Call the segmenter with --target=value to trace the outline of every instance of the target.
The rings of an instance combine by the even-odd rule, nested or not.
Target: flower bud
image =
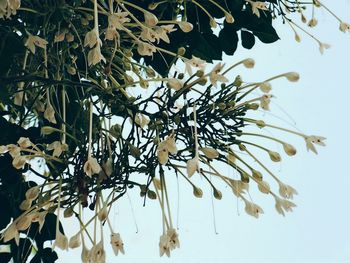
[[[193,30],[193,25],[190,23],[186,21],[182,21],[178,23],[178,24],[180,28],[183,32],[187,33]]]
[[[264,121],[262,120],[258,120],[255,122],[258,127],[260,128],[264,128],[266,125]]]
[[[64,212],[64,218],[68,218],[72,216],[74,212],[74,211],[72,207],[69,207],[65,209]]]
[[[262,181],[263,175],[262,177],[262,173],[258,171],[253,169],[252,172],[252,174],[253,178],[259,181]]]
[[[284,151],[285,151],[287,155],[291,156],[295,155],[297,151],[296,151],[295,147],[287,143],[284,143],[283,145]]]
[[[54,132],[58,130],[54,128],[49,126],[43,126],[41,129],[41,134],[44,135],[49,135]]]
[[[145,22],[149,27],[153,27],[157,25],[158,21],[157,17],[153,14],[149,12],[145,12],[144,14]]]
[[[232,165],[236,162],[236,158],[234,154],[230,152],[228,152],[227,157],[227,163],[231,165]]]
[[[169,80],[168,79],[167,86],[170,88],[174,89],[176,91],[180,90],[183,86],[182,80],[181,82],[179,79],[173,78]]]
[[[260,84],[259,87],[261,91],[265,93],[269,93],[270,92],[272,88],[270,83],[268,82],[264,82]]]
[[[255,61],[253,59],[249,58],[247,59],[246,59],[242,62],[245,67],[248,68],[253,68],[255,65]]]
[[[19,207],[20,209],[20,210],[24,211],[28,210],[31,206],[32,204],[32,200],[25,199],[27,200],[23,200]]]
[[[209,23],[211,27],[212,28],[216,28],[217,27],[217,23],[216,23],[215,19],[210,19]]]
[[[195,186],[193,186],[193,192],[194,196],[198,198],[202,198],[203,194],[203,191],[199,188]]]
[[[35,186],[27,190],[25,195],[26,197],[26,199],[31,200],[33,200],[37,198],[40,192],[40,190],[39,186]]]
[[[226,13],[225,16],[225,21],[230,24],[234,23],[234,18],[230,13]]]
[[[18,231],[23,231],[29,228],[30,224],[31,226],[32,219],[30,215],[26,215],[22,217],[21,217],[16,224],[16,227]]]
[[[213,190],[213,194],[214,198],[218,199],[216,200],[221,200],[222,198],[222,192],[215,188]]]
[[[182,56],[186,53],[186,49],[184,47],[180,47],[177,52],[178,55]]]
[[[204,154],[207,158],[211,159],[215,159],[219,157],[219,152],[215,149],[207,147],[203,147],[205,148],[200,148],[200,149]]]
[[[78,231],[78,233],[70,238],[68,246],[69,246],[69,248],[73,249],[79,247],[80,247],[81,243],[80,231],[79,233]]]
[[[296,72],[289,72],[284,75],[289,81],[293,82],[297,82],[300,78],[299,74]]]
[[[275,162],[279,162],[281,161],[281,157],[279,153],[272,151],[268,151],[268,153],[270,157],[271,160]]]

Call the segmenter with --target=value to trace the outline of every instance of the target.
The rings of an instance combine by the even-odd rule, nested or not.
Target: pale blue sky
[[[114,226],[121,234],[125,244],[126,254],[115,258],[106,238],[107,262],[187,262],[191,263],[200,262],[245,262],[249,263],[272,262],[350,262],[350,220],[349,191],[350,187],[349,156],[350,142],[348,138],[350,130],[349,118],[350,78],[349,63],[350,34],[343,34],[338,29],[339,23],[323,11],[317,10],[319,27],[311,31],[321,40],[333,46],[322,57],[319,53],[317,43],[302,33],[302,43],[294,43],[294,36],[287,26],[277,28],[282,40],[272,45],[257,44],[251,52],[240,48],[233,58],[225,58],[226,64],[231,64],[243,58],[252,57],[256,60],[256,67],[252,70],[239,69],[235,74],[241,74],[245,81],[259,81],[283,72],[296,71],[300,73],[301,79],[297,84],[280,81],[273,83],[273,93],[276,97],[272,106],[271,111],[286,121],[282,121],[266,115],[272,122],[285,126],[293,121],[280,110],[279,105],[296,121],[296,126],[304,132],[327,137],[327,148],[319,147],[319,156],[306,152],[303,140],[273,132],[297,146],[298,154],[292,158],[285,157],[282,166],[275,165],[275,170],[284,181],[296,188],[300,194],[294,200],[298,206],[293,213],[288,213],[284,219],[275,212],[273,198],[252,191],[252,200],[262,206],[265,212],[258,220],[245,214],[243,203],[238,201],[227,189],[223,189],[223,200],[215,202],[215,215],[218,234],[214,233],[210,191],[204,188],[204,199],[194,199],[188,186],[181,186],[180,192],[179,232],[181,248],[173,251],[170,259],[158,257],[158,244],[161,231],[160,210],[157,202],[148,202],[147,207],[143,209],[141,200],[137,197],[139,193],[130,193],[139,230],[137,235],[126,197],[114,212]],[[325,1],[325,4],[346,21],[350,22],[350,0]],[[62,253],[59,262],[80,262],[80,249]],[[173,190],[173,216],[176,220],[176,191]]]

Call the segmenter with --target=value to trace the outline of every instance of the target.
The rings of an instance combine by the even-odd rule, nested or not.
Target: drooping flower
[[[321,54],[323,54],[325,49],[328,49],[332,46],[326,43],[319,42],[319,50]]]
[[[183,86],[184,85],[182,81],[176,78],[172,78],[167,81],[167,86],[170,88],[174,89],[176,91],[180,90]]]
[[[12,223],[2,234],[2,238],[4,243],[5,243],[13,239],[14,239],[18,247],[19,244],[19,233],[18,231],[15,223]]]
[[[18,145],[23,149],[25,149],[31,146],[32,144],[32,143],[29,138],[25,137],[20,137],[18,141],[17,142]]]
[[[23,231],[28,229],[32,222],[32,216],[29,214],[22,216],[21,217],[16,223],[16,227],[18,231]]]
[[[81,235],[79,231],[78,233],[71,237],[69,241],[69,245],[68,243],[69,248],[73,249],[79,247],[80,247],[81,243]]]
[[[99,37],[98,29],[94,28],[85,35],[84,44],[85,48],[87,45],[89,48],[93,48],[96,44],[102,45],[102,43]]]
[[[106,257],[104,248],[103,243],[101,240],[99,243],[92,247],[90,254],[90,258],[91,262],[96,263],[105,263],[105,257]]]
[[[260,214],[264,213],[263,212],[262,208],[256,204],[248,201],[246,199],[245,201],[245,209],[246,213],[256,218],[258,218]]]
[[[199,170],[199,157],[196,155],[195,157],[187,161],[187,165],[186,163],[188,177],[194,176],[193,175],[194,173]]]
[[[296,190],[292,187],[289,185],[285,184],[280,181],[279,182],[279,192],[282,197],[288,199],[293,199],[294,194],[296,195],[298,194]]]
[[[54,247],[57,247],[61,249],[62,250],[68,250],[68,238],[59,231],[61,230],[58,230],[56,234],[56,238],[54,243]]]
[[[168,34],[170,34],[172,32],[177,30],[178,29],[174,28],[174,24],[170,24],[168,25],[163,25],[159,27],[160,26],[155,27],[155,31],[157,34],[158,40],[158,44],[160,39],[167,43],[170,43],[170,38],[169,40]]]
[[[82,251],[81,255],[82,263],[90,263],[90,259],[91,255],[90,250],[86,248],[86,247],[83,243]]]
[[[314,27],[317,26],[318,22],[318,20],[314,17],[308,22],[308,26],[310,27]]]
[[[164,140],[159,143],[157,149],[157,153],[158,161],[163,165],[167,163],[168,162],[169,154],[175,154],[177,153],[177,149],[175,139],[175,133],[172,133]]]
[[[293,211],[293,207],[296,207],[296,205],[292,202],[288,200],[282,199],[277,196],[274,196],[275,200],[275,207],[278,213],[284,216],[285,216],[285,212],[291,212]]]
[[[99,45],[97,45],[89,51],[88,56],[88,66],[95,65],[101,62],[101,60],[105,63],[106,63],[106,59],[105,58],[102,54],[101,51],[101,46]]]
[[[313,135],[309,136],[305,136],[305,138],[306,146],[308,151],[310,150],[316,154],[317,154],[317,151],[314,145],[315,144],[322,146],[326,146],[326,145],[323,141],[327,138],[320,136],[316,136]]]
[[[176,231],[174,228],[169,228],[167,231],[167,235],[169,238],[169,246],[171,250],[176,249],[174,248],[179,248],[180,246],[180,245],[177,232]]]
[[[190,76],[191,74],[192,76],[192,67],[194,67],[200,69],[200,70],[204,70],[206,63],[207,62],[197,57],[192,55],[192,58],[188,60],[185,62],[186,72],[188,72]]]
[[[228,82],[228,79],[224,76],[220,74],[221,71],[224,66],[224,64],[218,63],[209,74],[209,78],[211,83],[213,86],[217,87],[217,82],[223,82],[221,83]]]
[[[13,159],[12,163],[13,167],[19,170],[24,168],[25,165],[27,161],[27,157],[25,156],[17,156]]]
[[[249,189],[249,184],[240,180],[230,179],[229,182],[230,180],[231,187],[234,194],[238,197],[243,194]]]
[[[270,190],[270,188],[269,184],[265,181],[262,181],[258,182],[258,187],[259,191],[265,194],[269,194]]]
[[[48,43],[46,40],[38,36],[36,36],[29,34],[26,43],[25,41],[25,45],[34,55],[37,47],[39,47],[45,50]]]
[[[142,41],[140,41],[136,44],[138,44],[138,48],[137,49],[138,53],[142,56],[153,56],[153,52],[154,53],[156,52],[156,48],[155,46]]]
[[[39,223],[39,233],[40,233],[43,226],[45,222],[45,218],[48,212],[49,211],[42,211],[40,212],[35,212],[32,216],[32,222],[36,222]]]
[[[55,141],[53,142],[47,146],[47,150],[50,151],[54,150],[52,156],[55,157],[59,157],[62,153],[63,152],[68,150],[68,146],[67,144],[63,144],[59,141]]]
[[[119,233],[112,233],[111,236],[111,240],[110,242],[115,255],[118,256],[118,253],[121,252],[123,254],[125,254],[124,248],[124,244],[121,238]]]
[[[258,17],[260,17],[260,11],[258,10],[263,10],[267,11],[268,9],[265,2],[259,1],[255,2],[251,1],[247,1],[251,4],[252,12],[254,14]]]
[[[268,111],[270,110],[270,106],[269,106],[271,101],[272,95],[264,94],[266,95],[261,96],[260,99],[260,107],[265,110]]]
[[[49,100],[47,102],[46,108],[44,114],[44,118],[48,120],[51,123],[55,124],[57,123],[55,117],[55,111]]]
[[[85,172],[87,176],[91,177],[94,174],[98,174],[101,170],[101,168],[96,159],[97,158],[89,157],[87,161],[85,162],[84,167],[84,172]]]
[[[350,32],[350,24],[343,22],[341,22],[339,28],[339,30],[345,33],[348,32]]]
[[[168,235],[166,234],[164,234],[160,236],[159,247],[159,255],[162,256],[165,254],[169,257],[170,257],[170,239]]]
[[[128,12],[123,12],[119,9],[118,8],[117,13],[110,14],[108,17],[108,23],[109,27],[120,30],[124,30],[123,25],[125,23],[126,23],[130,22],[130,18],[126,17],[129,15]]]

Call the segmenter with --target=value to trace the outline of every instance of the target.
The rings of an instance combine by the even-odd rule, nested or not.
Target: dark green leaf
[[[241,32],[241,36],[242,46],[247,49],[251,49],[254,46],[255,42],[255,38],[253,34],[247,31],[243,30]]]

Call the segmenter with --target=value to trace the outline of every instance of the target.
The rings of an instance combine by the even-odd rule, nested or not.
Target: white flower
[[[270,110],[270,107],[269,106],[271,101],[272,95],[264,94],[266,95],[261,96],[260,99],[260,107],[265,110],[268,111]]]
[[[85,162],[84,167],[83,169],[87,176],[91,177],[94,174],[98,174],[101,170],[101,168],[96,159],[92,157],[89,157],[87,161]]]
[[[45,110],[44,114],[44,118],[48,120],[51,123],[55,124],[57,123],[55,117],[55,111],[53,107],[49,101],[47,101],[46,109]]]
[[[32,144],[29,138],[25,137],[20,137],[18,141],[17,142],[18,145],[23,149],[25,149],[31,146]]]
[[[84,44],[85,48],[87,46],[89,46],[89,48],[93,48],[98,42],[100,46],[101,44],[102,46],[101,39],[100,41],[98,30],[94,28],[85,35]]]
[[[68,250],[68,241],[67,237],[60,232],[60,230],[58,230],[56,234],[56,237],[53,248],[57,247],[61,249],[62,250]]]
[[[323,54],[325,49],[328,49],[332,46],[330,45],[325,43],[319,42],[319,50],[321,54]]]
[[[285,212],[291,212],[294,206],[295,207],[297,206],[292,202],[288,200],[282,199],[277,196],[274,196],[275,200],[275,207],[278,213],[283,215],[284,217],[285,215],[284,211]]]
[[[180,90],[183,86],[184,85],[182,81],[178,79],[174,78],[172,78],[168,80],[167,85],[170,88],[174,89],[176,91]]]
[[[5,145],[0,145],[0,154],[4,154],[8,152],[8,147]]]
[[[81,243],[81,235],[79,231],[78,233],[70,238],[68,247],[72,249],[79,247],[80,247]]]
[[[265,194],[269,194],[270,190],[270,188],[269,184],[265,181],[262,181],[258,182],[258,187],[259,191]]]
[[[158,22],[158,21],[157,17],[153,14],[149,12],[145,12],[144,15],[145,22],[147,26],[152,27],[156,26]]]
[[[178,24],[180,28],[183,32],[187,33],[193,30],[193,25],[190,23],[186,21],[182,21],[178,22]]]
[[[91,258],[90,249],[89,251],[83,243],[82,253],[81,254],[82,263],[90,263],[90,256]]]
[[[138,47],[137,49],[138,53],[142,56],[153,56],[153,52],[154,54],[156,51],[156,47],[153,45],[149,44],[145,42],[139,41],[138,43]]]
[[[350,25],[348,23],[342,22],[341,21],[339,28],[339,30],[345,33],[348,32],[350,32]]]
[[[120,35],[117,30],[111,27],[107,27],[105,35],[105,39],[108,40],[112,40],[110,41],[116,40],[117,42],[117,47],[121,46],[120,45]]]
[[[141,113],[137,113],[139,114],[136,114],[135,119],[136,120],[134,120],[136,124],[138,124],[141,128],[142,129],[148,125],[150,121],[150,119],[148,117]],[[130,118],[130,120],[132,124],[132,120]]]
[[[9,152],[9,154],[12,155],[10,156],[14,158],[20,156],[21,150],[21,148],[16,145],[12,144],[8,144],[10,145],[7,145],[7,151],[2,152],[4,153]]]
[[[174,228],[169,228],[167,231],[167,235],[169,239],[169,246],[171,250],[176,249],[174,248],[179,248],[180,246],[180,245],[177,232],[176,231]]]
[[[260,11],[258,10],[268,10],[268,9],[265,2],[261,2],[261,1],[254,2],[249,0],[248,2],[251,4],[252,12],[254,14],[258,17],[260,17]]]
[[[169,43],[170,43],[170,38],[169,40],[168,34],[170,34],[172,32],[177,30],[178,29],[174,28],[174,24],[169,24],[171,25],[163,25],[159,27],[155,27],[155,30],[157,34],[158,38],[158,42],[159,44],[159,39],[162,39],[164,42]]]
[[[117,13],[110,14],[108,17],[108,23],[109,27],[120,30],[123,30],[123,24],[126,23],[130,22],[130,20],[131,19],[127,18],[128,14],[128,12],[122,12],[119,8],[117,12]]]
[[[246,200],[245,201],[245,209],[246,213],[256,218],[258,218],[260,214],[264,213],[261,207],[256,204],[253,203]]]
[[[41,212],[35,212],[32,216],[32,222],[36,222],[39,223],[39,233],[40,233],[43,226],[45,222],[45,218],[48,212],[47,211],[43,211]]]
[[[145,27],[143,28],[142,29],[142,30],[140,34],[140,38],[145,41],[155,42],[157,39],[159,43],[159,37],[157,32],[150,28],[146,27]]]
[[[161,237],[160,235],[159,248],[159,252],[160,256],[163,256],[165,253],[169,258],[170,256],[170,239],[168,235],[164,234]]]
[[[16,223],[16,227],[18,231],[23,231],[28,229],[32,222],[32,216],[30,215],[24,215],[26,216],[22,216]]]
[[[216,87],[217,87],[217,82],[223,82],[221,83],[228,82],[228,79],[224,76],[220,74],[219,74],[224,66],[224,64],[218,63],[209,74],[209,78],[212,85]]]
[[[296,190],[292,187],[289,185],[285,184],[280,181],[279,182],[279,194],[284,198],[289,199],[293,199],[293,195],[295,194],[296,195],[298,194]]]
[[[13,159],[12,163],[13,167],[19,170],[24,168],[25,165],[27,160],[26,156],[17,156]]]
[[[164,140],[159,143],[157,149],[157,153],[158,161],[163,165],[167,163],[168,161],[169,153],[171,154],[175,154],[177,153],[177,149],[175,139],[175,135],[176,134],[172,133]]]
[[[121,238],[119,233],[112,233],[111,236],[111,240],[110,242],[115,255],[117,256],[120,251],[123,254],[125,254],[124,248],[124,244]]]
[[[89,51],[88,56],[88,66],[95,65],[101,62],[101,59],[105,64],[106,62],[106,60],[104,56],[102,55],[100,45],[96,45],[94,48]]]
[[[99,243],[92,247],[90,254],[90,258],[91,262],[96,263],[104,263],[105,261],[105,251],[103,246],[103,242],[101,240]]]
[[[193,175],[194,173],[199,170],[199,157],[197,155],[192,159],[188,160],[186,165],[187,167],[187,171],[188,177],[194,176]]]
[[[45,39],[41,38],[38,36],[34,36],[30,34],[29,33],[27,41],[25,42],[25,46],[34,54],[35,54],[36,48],[36,46],[42,48],[42,49],[46,49],[46,46],[48,43]]]
[[[192,67],[198,68],[199,69],[204,70],[206,63],[207,62],[203,60],[192,55],[192,58],[188,60],[185,62],[186,72],[188,72],[190,76],[191,74],[192,76]]]
[[[211,159],[215,159],[219,157],[219,152],[215,149],[207,147],[202,147],[204,148],[200,148],[200,149],[204,154],[207,158]]]
[[[62,153],[63,152],[68,150],[68,146],[67,144],[63,144],[59,141],[54,141],[54,142],[48,145],[47,148],[48,151],[52,151],[53,149],[53,153],[52,156],[55,157],[59,157]]]
[[[14,239],[18,247],[19,244],[19,233],[17,229],[16,224],[12,223],[2,234],[2,241],[5,243],[13,239]]]
[[[315,144],[322,146],[326,146],[324,142],[322,142],[326,139],[325,137],[310,135],[312,136],[305,136],[306,146],[308,151],[310,150],[316,154],[317,154],[317,151],[314,145]]]
[[[246,192],[244,191],[248,191],[249,187],[249,184],[244,182],[240,180],[230,179],[229,182],[230,180],[231,187],[234,194],[238,197]]]

